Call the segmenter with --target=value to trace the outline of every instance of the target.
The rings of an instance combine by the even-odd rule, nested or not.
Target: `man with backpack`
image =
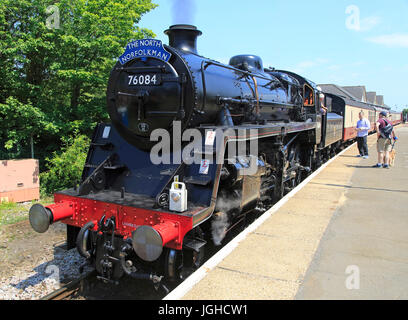
[[[389,156],[392,149],[392,138],[395,142],[398,139],[395,134],[392,123],[387,119],[387,113],[384,111],[379,114],[379,119],[376,124],[377,132],[377,141],[378,161],[377,165],[373,166],[376,168],[384,168],[389,169]]]

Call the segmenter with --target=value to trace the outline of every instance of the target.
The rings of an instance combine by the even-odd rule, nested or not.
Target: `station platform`
[[[353,146],[332,162],[255,230],[247,235],[232,252],[213,268],[208,270],[205,277],[178,297],[187,300],[228,300],[233,299],[254,300],[302,299],[408,299],[408,125],[400,125],[395,129],[400,141],[396,145],[397,155],[394,168],[388,169],[371,168],[377,162],[376,135],[369,136],[370,159],[366,160],[357,157],[357,147]],[[349,276],[353,277],[351,289]]]

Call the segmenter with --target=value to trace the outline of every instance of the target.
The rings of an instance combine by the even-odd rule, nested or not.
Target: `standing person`
[[[373,167],[378,168],[384,168],[389,169],[389,155],[392,149],[392,139],[398,140],[393,129],[393,126],[387,118],[387,113],[383,111],[379,114],[379,119],[376,124],[377,132],[377,139],[378,163]]]
[[[362,110],[359,114],[359,119],[360,119],[357,123],[356,129],[357,131],[357,138],[359,153],[358,157],[363,157],[364,159],[368,159],[369,157],[368,151],[367,140],[368,135],[371,125],[369,121],[369,120],[364,117],[364,113]]]
[[[319,96],[320,102],[320,110],[323,116],[327,114],[328,110],[324,105],[324,103],[325,95],[322,93],[321,92]]]

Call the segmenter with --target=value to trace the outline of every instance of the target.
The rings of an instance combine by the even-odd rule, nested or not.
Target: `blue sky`
[[[407,82],[408,68],[408,0],[394,0],[389,2],[382,0],[338,0],[334,1],[312,0],[308,1],[298,0],[165,0],[152,0],[160,6],[142,17],[139,26],[151,29],[156,34],[156,38],[168,43],[168,38],[162,32],[171,25],[177,23],[188,23],[196,25],[203,33],[198,42],[198,51],[202,55],[228,64],[230,57],[239,54],[255,54],[262,57],[264,65],[296,72],[317,83],[334,83],[340,85],[365,85],[368,91],[374,91],[385,96],[385,103],[395,109],[408,108]]]

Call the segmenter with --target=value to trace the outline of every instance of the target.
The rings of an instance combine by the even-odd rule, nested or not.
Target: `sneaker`
[[[382,165],[381,164],[377,164],[372,167],[374,168],[382,168]]]
[[[362,155],[358,155],[355,157],[359,158],[363,156]]]
[[[369,156],[363,156],[363,159],[369,159]]]
[[[390,168],[388,164],[384,165],[383,164],[383,168],[388,169]]]

